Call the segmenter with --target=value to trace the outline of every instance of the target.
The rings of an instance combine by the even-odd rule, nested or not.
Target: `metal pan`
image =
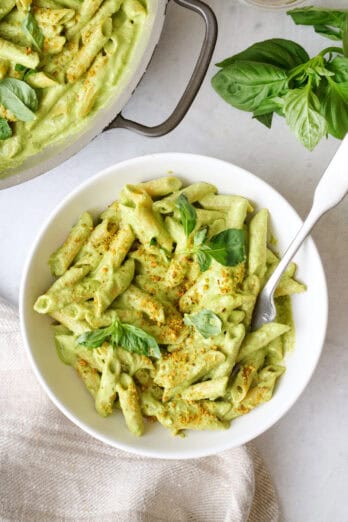
[[[176,127],[182,120],[192,104],[206,74],[215,46],[217,35],[217,23],[213,10],[200,0],[174,0],[178,5],[193,11],[203,18],[205,25],[205,34],[199,57],[191,77],[183,94],[172,114],[162,123],[153,127],[149,127],[127,119],[122,116],[121,112],[131,96],[147,69],[160,38],[163,27],[169,0],[149,0],[149,16],[144,30],[135,50],[131,70],[124,75],[108,104],[98,111],[96,115],[81,132],[68,137],[63,141],[47,147],[39,153],[29,158],[17,168],[1,173],[0,189],[11,187],[36,177],[59,165],[79,151],[104,130],[119,128],[128,129],[149,137],[157,137],[165,135]]]

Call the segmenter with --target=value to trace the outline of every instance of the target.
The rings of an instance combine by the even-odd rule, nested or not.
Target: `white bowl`
[[[282,253],[301,225],[299,216],[285,199],[265,182],[244,170],[226,162],[203,156],[175,153],[164,153],[145,156],[122,162],[103,171],[83,184],[64,200],[45,223],[34,245],[25,268],[21,286],[20,299],[21,328],[30,360],[37,378],[55,405],[72,421],[85,431],[103,442],[124,450],[152,457],[177,459],[202,457],[244,444],[267,430],[285,414],[298,398],[308,383],[319,359],[325,337],[328,309],[326,281],[320,257],[312,239],[307,239],[294,260],[298,263],[298,278],[307,283],[308,291],[293,297],[293,307],[296,330],[296,346],[294,351],[286,356],[286,372],[281,378],[272,399],[244,416],[234,420],[229,430],[219,431],[188,432],[187,438],[174,437],[158,423],[146,425],[146,435],[137,439],[129,433],[121,414],[117,412],[105,419],[96,414],[93,401],[73,369],[61,363],[56,354],[49,318],[33,312],[33,305],[37,297],[45,291],[52,281],[47,262],[49,255],[62,242],[82,211],[88,210],[96,216],[112,201],[117,198],[120,190],[125,183],[136,183],[173,172],[186,182],[207,181],[215,184],[221,193],[244,195],[262,207],[267,207],[271,212],[273,232],[278,239],[279,248]]]

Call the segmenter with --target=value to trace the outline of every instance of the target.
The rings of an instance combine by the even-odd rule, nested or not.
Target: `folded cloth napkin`
[[[268,473],[260,457],[251,444],[210,457],[183,461],[151,459],[135,456],[108,446],[87,435],[62,415],[44,394],[31,371],[22,343],[17,311],[0,299],[0,521],[67,521],[174,522],[271,522],[279,520],[279,510],[274,489]]]

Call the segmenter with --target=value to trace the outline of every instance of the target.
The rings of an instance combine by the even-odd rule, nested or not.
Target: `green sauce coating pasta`
[[[271,398],[276,389],[277,381],[285,370],[284,358],[287,351],[293,348],[295,338],[290,295],[305,290],[305,286],[295,280],[296,265],[292,263],[288,268],[276,291],[277,321],[265,324],[257,331],[250,331],[252,315],[258,294],[280,260],[268,244],[269,222],[267,209],[256,210],[246,198],[236,195],[218,195],[215,187],[207,183],[197,183],[183,188],[180,179],[173,175],[123,187],[118,200],[113,201],[94,221],[88,211],[83,214],[62,245],[50,257],[49,264],[56,279],[46,292],[38,297],[34,307],[37,312],[51,316],[57,323],[53,327],[57,352],[62,362],[74,368],[94,400],[97,413],[103,416],[116,415],[115,411],[120,410],[131,433],[140,437],[146,430],[146,419],[156,420],[177,436],[188,430],[212,430],[228,428],[232,420],[246,413]],[[210,242],[216,231],[222,232],[230,226],[228,236],[232,242],[233,256],[212,255],[206,267],[199,258],[199,252],[209,256]],[[181,213],[175,202],[182,193],[184,205],[191,205],[189,213]],[[185,228],[182,221],[188,217],[195,221]],[[231,246],[219,243],[220,250]]]

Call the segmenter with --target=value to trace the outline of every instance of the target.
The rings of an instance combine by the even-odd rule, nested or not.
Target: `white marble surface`
[[[338,145],[336,140],[325,140],[310,154],[298,143],[279,118],[270,132],[247,115],[232,109],[216,96],[209,84],[209,79],[216,68],[212,65],[207,78],[192,108],[183,123],[171,134],[160,139],[147,139],[122,130],[113,130],[97,138],[82,152],[60,167],[32,181],[0,193],[0,294],[16,303],[23,263],[34,238],[50,211],[74,188],[101,169],[121,160],[146,153],[162,151],[185,151],[210,155],[226,159],[251,171],[270,183],[285,196],[303,216],[310,205],[313,188]],[[347,371],[348,367],[347,322],[348,295],[347,268],[348,244],[348,199],[324,218],[314,233],[327,273],[331,304],[327,342],[318,368],[307,389],[292,410],[276,425],[256,441],[268,463],[278,489],[284,521],[295,522],[348,521],[348,505],[345,498],[348,481],[348,415],[347,410],[348,396]],[[159,122],[175,104],[194,63],[202,33],[201,24],[197,17],[176,6],[171,6],[161,45],[145,79],[127,108],[126,114],[148,123]],[[279,12],[267,12],[241,6],[232,0],[208,0],[218,16],[220,29],[215,61],[244,48],[255,41],[277,36],[293,38],[300,42],[311,52],[321,49],[328,43],[309,28],[295,27],[289,18]],[[327,6],[345,6],[346,0],[328,1],[320,3]]]

